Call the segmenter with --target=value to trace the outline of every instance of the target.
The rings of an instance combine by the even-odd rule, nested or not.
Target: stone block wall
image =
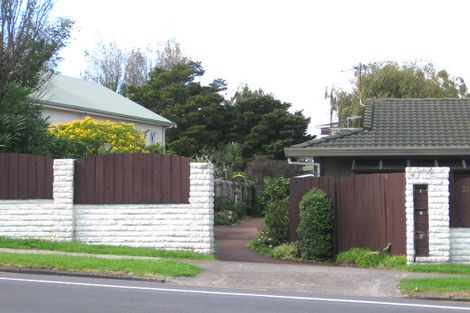
[[[458,263],[470,263],[470,228],[450,228],[450,261]]]
[[[190,195],[189,204],[169,204],[147,205],[142,204],[120,205],[73,205],[74,160],[64,160],[54,160],[53,200],[8,200],[0,201],[0,236],[6,236],[20,238],[33,238],[62,241],[68,241],[75,240],[95,244],[103,244],[137,246],[167,249],[179,249],[190,250],[203,253],[214,253],[213,214],[214,187],[213,170],[212,164],[204,163],[191,163],[190,172]]]
[[[409,263],[414,262],[449,262],[450,252],[449,204],[449,167],[408,167],[406,170],[406,221],[407,243],[407,259]],[[428,186],[428,205],[429,227],[429,257],[415,257],[414,252],[414,213],[413,186],[424,184]]]

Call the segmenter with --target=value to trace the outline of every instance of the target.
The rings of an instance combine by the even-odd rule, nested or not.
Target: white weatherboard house
[[[49,118],[50,123],[63,122],[69,122],[89,116],[98,120],[109,120],[115,122],[120,122],[133,123],[135,127],[146,132],[146,139],[148,143],[158,143],[165,146],[165,128],[177,127],[175,123],[153,112],[115,92],[97,83],[83,80],[62,75],[54,75],[49,82],[45,84],[41,91],[34,94],[31,97],[34,103],[41,105],[43,115]]]

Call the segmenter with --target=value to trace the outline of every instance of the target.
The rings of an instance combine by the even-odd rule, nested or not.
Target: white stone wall
[[[166,249],[178,249],[191,250],[203,253],[214,253],[213,214],[214,186],[212,165],[207,163],[191,163],[190,174],[190,195],[189,204],[170,204],[148,205],[139,204],[129,205],[73,205],[74,160],[54,160],[53,200],[14,200],[0,201],[0,236],[6,236],[20,238],[33,238],[64,241],[76,240],[88,243],[152,247]]]
[[[457,263],[470,263],[470,228],[450,228],[450,261]]]
[[[189,204],[145,205],[141,204],[127,205],[75,205],[75,232],[77,241],[98,244],[123,245],[169,249],[190,250],[203,253],[214,253],[213,220],[213,174],[212,165],[205,163],[191,163],[190,176],[190,195]]]
[[[73,232],[73,173],[74,167],[73,160],[54,160],[53,200],[0,200],[0,236],[5,236],[17,238],[32,238],[52,240],[72,240]]]
[[[415,262],[445,262],[449,261],[450,254],[449,215],[449,167],[408,167],[406,170],[406,221],[407,243],[407,259],[409,263]],[[417,257],[415,261],[414,250],[414,216],[413,185],[424,184],[428,185],[428,205],[429,227],[429,257]]]

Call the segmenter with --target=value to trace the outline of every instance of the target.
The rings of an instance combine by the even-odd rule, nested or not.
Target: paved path
[[[235,226],[224,226],[219,225],[214,227],[215,238],[216,242],[217,258],[223,261],[251,262],[258,263],[273,263],[277,264],[282,263],[292,263],[291,261],[287,261],[266,257],[255,252],[247,248],[247,243],[257,235],[261,230],[263,222],[261,218],[249,218],[240,224]]]

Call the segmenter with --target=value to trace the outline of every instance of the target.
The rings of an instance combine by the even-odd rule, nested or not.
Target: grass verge
[[[104,273],[121,274],[143,276],[172,277],[183,276],[192,277],[199,273],[202,269],[194,264],[183,263],[172,260],[166,260],[162,259],[154,260],[113,259],[106,259],[94,257],[55,255],[21,254],[13,253],[0,253],[0,266],[10,266],[24,268],[36,268],[57,270],[70,271],[76,271],[96,273]]]
[[[461,264],[446,263],[442,264],[424,264],[402,265],[398,265],[393,268],[414,272],[438,273],[453,274],[470,275],[470,264]]]
[[[21,249],[31,249],[81,253],[98,254],[123,255],[132,256],[142,256],[166,258],[183,259],[212,260],[215,258],[209,255],[187,251],[163,250],[151,248],[121,246],[99,245],[93,245],[75,242],[66,242],[52,241],[33,239],[14,239],[6,237],[0,237],[0,247],[4,248]]]
[[[401,281],[399,287],[402,292],[416,296],[425,294],[430,295],[439,294],[440,296],[459,297],[470,297],[470,277],[441,277],[437,278],[411,279],[405,279]]]

